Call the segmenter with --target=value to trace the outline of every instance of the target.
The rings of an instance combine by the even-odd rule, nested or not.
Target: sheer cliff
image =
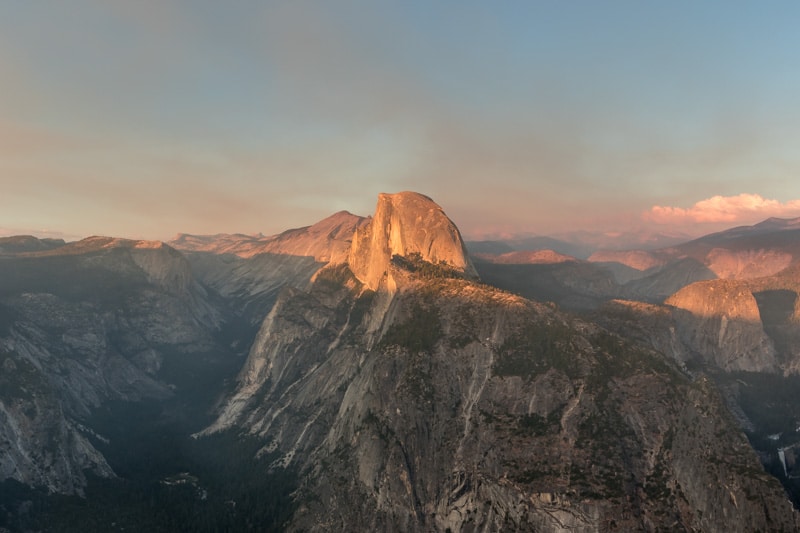
[[[226,235],[204,236],[180,235],[169,243],[185,253],[198,279],[219,294],[228,305],[229,309],[257,327],[276,300],[279,291],[285,287],[307,287],[314,274],[327,263],[338,264],[347,261],[355,231],[368,222],[365,218],[341,211],[310,226],[289,230],[277,235],[266,237],[251,237],[243,235]]]
[[[405,201],[382,195],[375,218],[355,236],[349,263],[322,268],[308,289],[286,289],[262,324],[234,391],[221,406],[218,418],[202,435],[228,431],[255,437],[263,443],[261,453],[276,457],[270,469],[296,468],[302,479],[289,529],[319,531],[464,531],[497,530],[559,531],[654,530],[712,531],[795,530],[797,519],[777,480],[765,473],[710,382],[689,379],[663,354],[634,345],[599,327],[562,314],[549,307],[472,281],[458,233],[443,225],[448,244],[417,228],[419,208],[434,215],[425,197],[413,196],[412,213],[405,212]]]
[[[686,256],[681,267],[644,273],[545,254],[511,254],[498,263],[479,262],[480,282],[455,224],[432,199],[416,193],[380,194],[374,215],[365,219],[342,211],[318,223],[270,237],[234,235],[182,236],[174,244],[96,237],[69,244],[26,237],[0,240],[0,529],[105,531],[121,529],[223,531],[266,529],[317,531],[796,531],[800,525],[778,477],[800,505],[800,483],[792,479],[800,452],[796,395],[800,339],[800,278],[795,264],[767,277],[687,282],[716,274],[704,263]],[[523,296],[551,295],[580,309],[594,308],[626,288],[657,296],[652,303],[613,301],[583,319]],[[730,242],[757,244],[748,228],[701,242],[706,256]],[[757,253],[736,264],[713,252],[726,271],[753,274]],[[489,285],[496,282],[510,283],[517,295]],[[786,258],[765,255],[772,268]],[[780,239],[792,236],[790,224]]]
[[[685,287],[667,299],[665,303],[672,308],[677,326],[684,341],[706,362],[726,371],[752,371],[791,374],[800,372],[800,305],[797,298],[800,293],[800,269],[792,267],[776,275],[746,280],[716,280],[697,283]]]
[[[591,315],[591,319],[645,346],[652,347],[672,358],[693,376],[708,375],[721,391],[730,412],[747,435],[765,468],[782,482],[795,505],[800,505],[800,483],[793,472],[794,451],[800,444],[800,409],[796,394],[800,370],[800,314],[799,310],[800,272],[795,265],[773,276],[743,280],[717,280],[698,282],[683,288],[667,299],[664,306],[627,301],[611,301]]]
[[[80,492],[86,482],[86,470],[101,476],[114,475],[98,448],[105,440],[88,423],[93,411],[110,401],[133,401],[168,398],[174,394],[176,382],[164,372],[176,359],[198,357],[216,347],[211,333],[219,328],[223,317],[209,302],[207,293],[193,278],[188,262],[180,253],[162,243],[95,237],[53,249],[45,242],[44,251],[0,255],[0,480],[11,479],[55,492]]]
[[[458,229],[438,205],[426,196],[411,191],[393,194],[380,194],[374,216],[368,224],[356,231],[348,259],[351,271],[369,288],[375,290],[384,282],[392,283],[388,276],[390,262],[394,256],[417,257],[421,260],[436,265],[441,264],[462,272],[467,276],[478,277],[470,260]]]
[[[666,304],[673,307],[678,330],[686,343],[697,353],[702,354],[704,361],[726,371],[759,371],[776,372],[778,367],[774,345],[764,330],[759,311],[759,306],[753,294],[739,283],[725,280],[707,282],[699,282],[685,287],[666,300]]]

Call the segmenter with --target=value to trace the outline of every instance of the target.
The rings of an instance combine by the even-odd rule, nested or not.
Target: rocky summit
[[[451,224],[427,197],[405,194],[381,196],[373,221],[354,237],[351,264],[323,267],[308,290],[286,290],[262,325],[234,391],[203,436],[230,431],[255,437],[272,460],[270,470],[293,469],[302,480],[295,496],[296,511],[286,525],[289,530],[326,531],[610,531],[713,531],[794,530],[796,517],[777,480],[765,473],[708,379],[691,380],[663,354],[640,347],[597,326],[562,314],[548,307],[464,278],[470,267]],[[426,215],[440,222],[440,232],[422,231],[417,224]]]
[[[348,260],[350,271],[370,289],[375,290],[383,283],[391,285],[393,280],[388,276],[390,260],[394,257],[415,257],[422,261],[436,265],[441,264],[460,271],[469,276],[477,277],[458,229],[439,206],[426,196],[410,191],[393,194],[380,194],[374,216],[366,226],[356,231]]]
[[[636,265],[615,264],[610,254],[593,263],[549,252],[509,252],[471,262],[457,226],[431,198],[412,192],[380,195],[373,216],[364,218],[342,211],[316,224],[268,237],[240,235],[180,236],[171,244],[98,237],[72,243],[12,237],[0,243],[0,530],[25,531],[348,531],[425,532],[524,531],[547,532],[663,531],[716,532],[797,531],[800,402],[796,402],[800,303],[792,224],[771,223],[674,247],[681,257],[636,257]],[[771,239],[767,256],[754,251],[765,234]],[[764,270],[751,267],[766,256],[776,259]],[[573,315],[547,300],[572,303]]]

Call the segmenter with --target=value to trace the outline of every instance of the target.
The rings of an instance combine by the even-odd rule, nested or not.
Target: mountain
[[[190,252],[210,252],[216,254],[232,254],[246,259],[261,254],[288,255],[303,257],[311,257],[320,262],[343,262],[349,252],[354,228],[366,222],[364,218],[352,214],[346,211],[341,211],[311,226],[289,230],[277,235],[266,237],[260,236],[256,237],[237,234],[226,234],[199,236],[180,234],[168,244],[179,250]]]
[[[794,258],[796,222],[774,220],[663,249],[628,253],[628,263],[588,261],[554,251],[513,250],[484,242],[486,256],[470,255],[457,227],[431,198],[412,192],[381,194],[371,218],[340,212],[316,224],[267,237],[241,235],[179,236],[170,244],[96,236],[70,244],[22,237],[0,242],[0,531],[241,531],[250,530],[329,531],[797,531],[800,500],[800,352],[800,274]],[[561,313],[560,305],[583,314]]]
[[[531,251],[516,251],[497,254],[475,254],[476,258],[492,263],[505,264],[548,264],[563,263],[569,261],[577,261],[574,257],[558,253],[552,250],[535,250]]]
[[[775,275],[752,279],[717,279],[692,283],[673,294],[661,305],[627,301],[613,301],[599,308],[589,318],[632,340],[670,356],[691,375],[707,374],[721,391],[729,410],[744,431],[766,469],[782,482],[797,506],[800,502],[800,483],[794,463],[800,456],[800,398],[797,393],[800,381],[800,314],[798,302],[800,291],[800,268],[793,266]]]
[[[58,247],[28,241],[25,250],[41,249],[0,256],[0,362],[3,368],[0,383],[0,479],[10,479],[56,492],[82,492],[88,471],[100,476],[115,475],[99,449],[105,438],[88,424],[93,412],[110,401],[162,400],[172,396],[179,380],[167,372],[177,359],[194,358],[200,360],[217,347],[211,333],[221,326],[221,316],[209,302],[206,291],[193,280],[188,262],[178,252],[162,243],[95,237]]]
[[[665,303],[675,309],[678,324],[689,339],[689,343],[697,352],[714,358],[716,365],[725,370],[748,370],[789,374],[800,372],[800,350],[797,343],[800,339],[800,306],[798,302],[800,291],[800,268],[795,266],[773,276],[743,280],[715,280],[691,284],[668,298]]]
[[[614,231],[610,232],[588,231],[574,231],[553,236],[557,238],[578,245],[582,245],[588,250],[624,250],[635,249],[650,250],[673,246],[689,241],[691,237],[683,233],[677,232],[668,233],[643,231]],[[582,257],[586,258],[588,254]]]
[[[496,256],[488,260],[481,256],[475,256],[475,266],[481,279],[492,286],[535,300],[555,303],[563,309],[573,311],[584,311],[594,309],[607,300],[618,297],[622,290],[614,275],[610,270],[586,261],[572,260],[528,263],[506,262],[500,257]]]
[[[65,241],[61,239],[39,239],[35,237],[26,235],[20,236],[0,237],[0,254],[13,254],[29,252],[35,252],[53,249],[64,245]]]
[[[672,246],[688,241],[692,238],[683,234],[671,234],[644,232],[604,232],[577,231],[545,236],[527,236],[505,237],[495,240],[474,241],[468,242],[467,246],[471,253],[497,255],[513,251],[519,251],[552,250],[558,253],[582,259],[586,259],[598,251],[623,251],[632,249],[651,250]]]
[[[574,243],[552,237],[542,236],[534,236],[530,237],[520,237],[497,240],[473,241],[466,244],[471,253],[481,253],[498,254],[516,251],[553,250],[554,252],[578,258],[586,258],[595,250],[591,246],[587,246],[581,243]]]
[[[390,265],[394,257],[401,257],[461,271],[467,276],[478,277],[470,260],[458,229],[444,214],[441,208],[426,196],[411,192],[393,194],[380,194],[374,216],[367,225],[356,230],[348,259],[349,268],[367,287],[374,290],[385,284],[393,284]]]
[[[306,287],[314,273],[327,263],[341,263],[347,260],[355,230],[368,222],[365,218],[342,211],[308,227],[289,230],[278,235],[267,237],[251,237],[239,235],[196,236],[180,235],[169,244],[184,252],[195,274],[202,283],[221,295],[228,303],[231,312],[243,317],[252,325],[258,325],[272,306],[280,290],[285,286]]]
[[[641,276],[628,285],[622,295],[639,299],[662,299],[689,283],[711,279],[750,279],[774,275],[800,261],[800,219],[781,219],[773,218],[752,226],[743,226],[712,234],[675,246],[653,250],[598,251],[591,255],[588,261],[600,264],[621,264],[641,272]]]
[[[307,289],[285,288],[260,328],[234,390],[222,404],[216,421],[197,437],[201,440],[222,434],[246,435],[261,442],[260,455],[271,457],[271,472],[294,469],[300,481],[288,530],[426,531],[521,530],[542,531],[663,530],[743,531],[796,529],[796,518],[777,481],[765,473],[708,378],[689,379],[661,353],[639,347],[597,326],[557,312],[550,307],[476,282],[458,232],[441,210],[427,197],[405,193],[381,196],[372,222],[356,231],[348,263],[321,268]]]
[[[469,253],[473,255],[479,255],[483,254],[494,255],[499,255],[515,251],[513,247],[507,243],[499,241],[486,240],[488,241],[468,241],[464,243],[467,248]]]
[[[597,250],[584,261],[576,256],[570,261],[557,248],[526,251],[508,251],[504,248],[479,248],[487,251],[475,252],[476,267],[481,277],[496,286],[530,298],[554,302],[563,308],[575,311],[592,310],[613,299],[624,299],[660,303],[682,288],[695,282],[717,279],[753,279],[775,275],[800,261],[800,219],[770,219],[754,226],[738,227],[666,248],[623,250]]]
[[[668,258],[654,252],[650,252],[643,250],[601,250],[592,254],[588,259],[590,262],[599,263],[616,263],[621,264],[638,271],[647,271],[663,265],[668,261]]]

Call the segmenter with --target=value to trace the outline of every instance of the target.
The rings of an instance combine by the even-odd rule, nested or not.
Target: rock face
[[[460,232],[439,206],[426,196],[410,191],[393,194],[380,193],[374,216],[368,224],[356,231],[348,260],[352,272],[370,289],[376,290],[386,278],[393,255],[404,257],[418,255],[421,260],[435,264],[443,263],[472,277],[478,276],[469,259]]]
[[[298,507],[287,529],[311,531],[597,531],[684,530],[712,531],[795,530],[796,518],[777,481],[763,472],[745,438],[735,427],[711,384],[704,378],[691,383],[664,355],[635,346],[597,326],[560,314],[549,307],[436,270],[417,268],[416,255],[429,264],[459,265],[456,232],[442,251],[415,225],[420,212],[440,216],[424,196],[382,197],[374,220],[355,237],[350,264],[322,268],[307,290],[286,289],[263,323],[234,390],[205,434],[228,430],[249,434],[263,441],[262,452],[276,457],[271,469],[296,468],[304,481],[295,496]]]
[[[54,492],[79,492],[86,482],[84,470],[103,476],[113,475],[105,459],[94,446],[103,438],[86,424],[92,411],[110,400],[137,401],[144,399],[164,399],[174,394],[169,381],[161,373],[162,366],[181,354],[200,354],[215,348],[211,333],[221,325],[221,314],[209,303],[205,290],[193,279],[189,264],[181,254],[162,244],[95,237],[48,251],[0,257],[0,364],[3,368],[0,380],[0,481],[9,478]]]
[[[733,374],[723,400],[712,382],[686,364],[699,360],[716,370],[796,371],[800,341],[800,277],[791,265],[777,276],[736,282],[717,280],[689,286],[673,296],[668,305],[616,302],[601,310],[609,329],[473,280],[475,273],[456,227],[428,197],[413,193],[382,195],[371,220],[340,213],[313,226],[270,237],[183,238],[189,259],[163,243],[95,237],[68,245],[11,240],[0,253],[0,480],[12,479],[54,492],[81,493],[88,475],[114,476],[115,455],[102,456],[110,439],[124,440],[131,432],[102,433],[100,418],[127,412],[144,419],[140,403],[171,406],[157,423],[139,422],[157,437],[152,446],[168,448],[169,468],[185,468],[181,448],[203,451],[224,471],[226,452],[259,459],[237,463],[266,482],[260,495],[270,494],[272,480],[286,480],[296,507],[280,504],[276,527],[300,531],[796,531],[800,525],[777,480],[765,473],[725,405],[737,393],[742,418],[761,423],[744,407],[754,386]],[[597,302],[617,295],[624,275],[644,290],[709,271],[705,264],[687,256],[684,270],[660,271],[663,282],[581,261],[536,265],[503,265],[506,281],[519,272],[536,279],[542,291],[567,291]],[[197,384],[209,358],[231,355],[230,344],[248,348],[247,359],[211,423],[202,414],[184,426],[174,449],[159,438],[199,398],[207,406],[231,373]],[[227,495],[215,494],[204,464],[195,472],[178,474],[195,487],[180,487],[168,471],[142,487],[205,511],[216,497],[220,516],[232,509]],[[141,501],[112,502],[94,517],[105,519],[121,509],[154,514],[150,491]],[[227,313],[234,311],[260,327],[254,336],[217,336],[227,320],[250,333]],[[131,484],[105,482],[124,498]],[[246,530],[248,517],[220,530]],[[130,514],[124,527],[134,527],[140,515]],[[719,240],[703,244],[706,251],[721,247]],[[237,493],[258,501],[248,486]],[[198,394],[181,396],[188,386],[196,386]],[[746,271],[735,263],[725,263],[731,271]],[[206,427],[190,442],[187,433]],[[794,432],[796,416],[786,416]]]
[[[766,249],[729,250],[722,248],[715,248],[710,251],[706,257],[706,261],[709,269],[722,279],[750,279],[775,275],[790,266],[795,259],[791,253],[778,249],[774,250]]]
[[[341,268],[322,271],[309,292],[290,290],[279,300],[258,336],[235,391],[211,431],[232,428],[263,439],[264,451],[279,454],[273,468],[296,467],[304,478],[290,530],[419,531],[527,530],[532,531],[605,531],[611,523],[621,530],[693,530],[714,531],[793,530],[795,517],[776,480],[763,472],[743,435],[736,430],[708,381],[689,383],[658,354],[640,350],[590,324],[569,320],[544,306],[463,280],[417,280],[394,273],[399,285],[385,313],[376,296]],[[368,333],[376,312],[382,312],[381,336],[375,338]]]
[[[676,320],[680,334],[691,347],[709,363],[725,371],[775,372],[779,368],[775,350],[771,340],[764,330],[757,301],[751,292],[740,283],[718,280],[709,282],[699,282],[685,287],[666,300],[666,304],[676,308]]]
[[[691,284],[668,298],[665,303],[672,308],[674,322],[686,347],[707,363],[726,371],[781,372],[785,374],[800,374],[800,303],[800,268],[792,267],[777,275],[745,280],[713,280]]]
[[[196,236],[182,235],[173,240],[172,244],[184,251],[198,279],[225,299],[231,310],[257,327],[274,303],[280,290],[285,287],[306,288],[314,274],[327,263],[338,264],[347,261],[356,229],[367,223],[368,219],[341,211],[311,226],[287,231],[275,236],[265,237],[252,237],[241,235]]]
[[[797,292],[786,287],[791,285],[781,276],[748,281],[718,280],[699,282],[687,286],[668,298],[663,306],[631,301],[614,301],[607,303],[592,315],[593,320],[672,357],[679,363],[695,367],[700,366],[712,372],[754,372],[794,374],[800,366],[800,352],[797,348],[797,342],[800,338],[800,324],[796,312]]]
[[[215,254],[229,254],[244,258],[249,258],[261,254],[286,255],[301,257],[310,257],[321,263],[340,263],[346,261],[355,229],[368,221],[364,218],[345,211],[340,211],[311,226],[288,230],[278,235],[266,237],[255,237],[243,235],[227,235],[199,236],[180,234],[169,244],[180,250],[190,252],[209,252]]]
[[[85,470],[104,477],[114,476],[104,457],[89,442],[89,435],[84,427],[65,413],[65,406],[60,400],[59,393],[48,380],[47,372],[37,367],[27,358],[9,347],[19,348],[6,340],[0,342],[0,363],[2,367],[0,378],[0,481],[12,479],[31,486],[42,487],[52,492],[69,493],[80,492],[85,484]]]

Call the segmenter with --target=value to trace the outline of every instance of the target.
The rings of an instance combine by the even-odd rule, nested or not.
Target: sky
[[[697,235],[774,216],[800,217],[800,3],[719,1],[414,1],[218,1],[0,0],[0,236],[22,233],[76,239],[95,234],[165,240],[179,233],[272,233],[311,224],[341,209],[365,216],[373,212],[379,192],[418,191],[435,199],[469,239],[528,234],[551,235],[575,230],[687,232]]]

